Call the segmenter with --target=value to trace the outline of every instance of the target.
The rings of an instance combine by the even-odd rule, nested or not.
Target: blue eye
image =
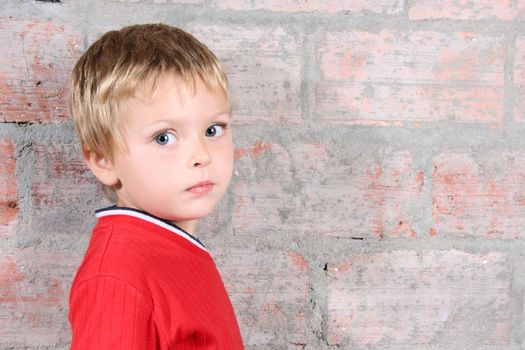
[[[176,139],[175,135],[169,132],[163,132],[155,136],[155,141],[158,145],[162,145],[163,146],[172,144]]]
[[[226,126],[224,125],[218,124],[214,124],[207,128],[205,133],[206,137],[217,137],[222,135]]]

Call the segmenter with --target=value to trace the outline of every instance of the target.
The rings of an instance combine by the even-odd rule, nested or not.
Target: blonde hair
[[[123,102],[148,88],[154,91],[158,80],[166,74],[174,74],[195,91],[196,81],[200,79],[206,86],[214,91],[221,90],[228,99],[227,79],[216,56],[203,44],[190,34],[180,29],[163,24],[144,24],[125,27],[120,30],[108,32],[94,42],[80,58],[73,69],[71,81],[71,92],[69,102],[71,116],[83,151],[89,151],[113,161],[116,152],[126,151],[122,118],[120,111]]]

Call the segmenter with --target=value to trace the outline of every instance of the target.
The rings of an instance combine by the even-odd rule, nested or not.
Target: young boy
[[[70,294],[70,319],[73,335],[71,349],[222,349],[229,350],[244,349],[233,309],[213,260],[202,243],[194,236],[197,220],[205,216],[214,208],[225,192],[231,178],[233,163],[233,148],[226,77],[213,53],[191,35],[179,29],[160,24],[132,26],[106,33],[88,49],[75,66],[72,76],[71,113],[80,141],[84,159],[96,177],[114,197],[117,205],[96,211],[98,219],[83,262],[76,275]]]

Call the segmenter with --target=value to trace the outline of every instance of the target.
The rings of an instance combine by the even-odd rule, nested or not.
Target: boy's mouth
[[[203,194],[207,193],[212,190],[214,184],[212,182],[208,181],[203,181],[185,190],[187,191],[194,194]]]

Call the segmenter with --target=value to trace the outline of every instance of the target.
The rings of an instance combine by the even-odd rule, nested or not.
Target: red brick
[[[434,160],[434,169],[432,177],[432,195],[434,227],[436,234],[473,235],[508,239],[525,237],[525,194],[522,186],[525,180],[525,156],[519,151],[500,150],[496,152],[484,152],[482,157],[473,155],[467,152],[462,153],[449,151],[436,156]]]
[[[518,37],[516,41],[516,47],[514,59],[514,73],[513,75],[516,94],[515,98],[516,102],[516,106],[514,108],[514,116],[516,121],[521,123],[525,121],[525,37]]]
[[[6,138],[0,138],[0,237],[13,235],[16,229],[19,209],[18,208],[18,201],[16,171],[16,161],[15,148],[10,139]]]
[[[248,147],[240,147],[235,149],[235,159],[239,159],[247,155],[256,156],[264,152],[271,150],[272,145],[260,141],[256,141],[252,146]]]
[[[485,254],[473,254],[453,250],[449,251],[398,251],[370,254],[360,254],[351,256],[342,263],[328,264],[328,300],[327,304],[328,318],[328,343],[341,346],[388,345],[444,344],[444,348],[461,348],[466,344],[473,348],[479,348],[483,346],[508,344],[510,340],[510,300],[512,273],[505,253],[493,252]]]
[[[204,4],[204,0],[151,0],[147,1],[141,0],[113,0],[113,2],[135,3],[148,3],[150,2],[154,4],[172,4],[183,5],[187,4],[196,5],[202,5]]]
[[[84,197],[85,193],[96,190],[97,181],[83,161],[76,145],[70,144],[60,144],[51,146],[37,145],[35,147],[34,181],[32,188],[33,208],[39,210],[49,208],[53,208],[68,205],[69,202],[78,200]]]
[[[302,41],[296,37],[288,33],[282,27],[254,27],[243,25],[217,26],[204,25],[200,24],[190,24],[188,30],[207,45],[219,57],[229,78],[231,91],[234,122],[243,124],[259,121],[277,123],[284,121],[291,122],[300,122],[302,112],[301,101],[301,87],[303,59],[303,48]]]
[[[514,60],[514,75],[513,73],[514,82],[517,86],[521,87],[525,86],[525,37],[521,36],[516,39],[516,48]]]
[[[237,168],[247,172],[243,177],[244,181],[234,184],[235,202],[235,210],[232,220],[233,227],[236,234],[256,234],[262,232],[308,232],[342,237],[355,236],[380,238],[384,236],[395,237],[416,235],[408,208],[421,197],[423,181],[423,173],[413,163],[411,155],[408,151],[391,152],[387,151],[378,159],[373,159],[368,155],[363,155],[348,165],[330,153],[324,144],[294,144],[288,150],[277,144],[261,146],[261,142],[255,142],[254,146],[240,147],[241,150],[252,148],[263,151],[253,154],[246,152],[237,159]],[[271,162],[273,166],[267,167],[267,162]]]
[[[409,18],[414,20],[431,19],[447,19],[470,20],[476,20],[496,18],[502,20],[513,20],[523,9],[523,2],[518,0],[518,4],[513,0],[504,0],[500,1],[488,0],[421,0],[411,1],[409,12]]]
[[[205,3],[204,0],[153,0],[153,3],[158,4],[167,4],[165,3],[174,4],[185,4],[198,5],[202,5]]]
[[[12,252],[0,256],[0,348],[48,346],[55,348],[60,345],[64,346],[69,344],[70,338],[69,324],[67,319],[68,291],[74,271],[79,263],[80,255],[60,251],[50,252],[26,249]]]
[[[246,249],[231,248],[218,251],[217,263],[237,314],[244,341],[246,346],[256,345],[271,348],[277,344],[308,344],[309,294],[308,262],[296,252],[259,252],[252,246]]]
[[[33,181],[31,188],[31,195],[32,221],[35,225],[34,230],[41,232],[47,229],[57,234],[60,229],[59,225],[65,225],[69,235],[73,232],[86,232],[85,228],[78,228],[80,221],[78,211],[94,210],[101,196],[101,192],[96,179],[82,160],[77,146],[72,144],[60,144],[51,146],[35,145],[34,149],[35,155]],[[92,212],[82,214],[92,217]],[[73,226],[70,222],[70,218],[76,222]]]
[[[81,37],[70,28],[62,25],[58,25],[49,20],[39,20],[27,21],[4,18],[0,20],[0,40],[2,44],[3,52],[0,58],[0,121],[35,122],[56,122],[64,120],[67,116],[67,101],[70,73],[75,60],[79,56],[82,45]]]
[[[482,37],[470,33],[404,32],[386,30],[376,34],[360,31],[328,33],[318,50],[318,61],[323,77],[316,89],[316,111],[322,119],[337,122],[367,124],[384,124],[409,122],[449,120],[463,122],[487,122],[500,124],[503,114],[503,86],[505,51],[504,38]]]
[[[400,14],[403,10],[403,2],[394,0],[366,1],[367,0],[349,1],[322,1],[308,0],[304,1],[290,0],[281,1],[277,0],[248,1],[244,0],[215,0],[217,8],[231,10],[265,10],[279,12],[320,12],[324,13],[351,12],[361,12],[363,11],[382,14]]]

